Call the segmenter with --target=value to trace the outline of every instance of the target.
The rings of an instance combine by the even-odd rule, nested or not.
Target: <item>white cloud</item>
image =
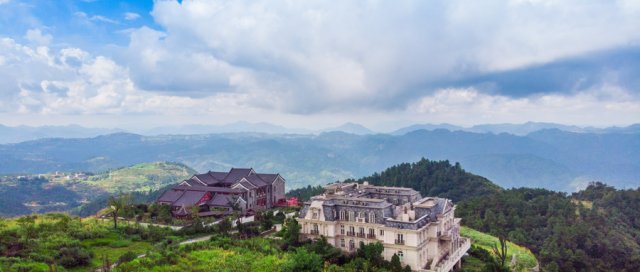
[[[124,19],[130,21],[139,19],[141,17],[138,13],[130,12],[125,12],[124,15]]]
[[[636,31],[640,21],[640,10],[629,10],[629,2],[539,1],[435,1],[372,2],[350,1],[331,2],[321,1],[287,2],[260,1],[185,1],[181,4],[176,1],[157,1],[151,14],[165,30],[159,31],[142,28],[132,33],[127,59],[136,83],[148,90],[160,90],[178,95],[201,96],[223,91],[249,93],[262,98],[253,106],[271,108],[294,113],[310,113],[358,107],[398,107],[397,101],[431,82],[459,76],[469,72],[489,72],[515,68],[604,49],[639,43],[640,32]]]
[[[95,21],[107,23],[112,24],[119,24],[121,23],[117,21],[101,15],[90,15],[84,12],[79,11],[74,13],[74,15],[80,18],[90,21]]]
[[[426,120],[445,120],[454,124],[471,125],[481,123],[523,123],[528,121],[551,122],[569,124],[605,126],[614,124],[621,125],[637,122],[640,115],[640,98],[629,91],[616,86],[604,84],[596,88],[583,92],[571,94],[549,94],[520,98],[515,98],[499,95],[484,94],[473,88],[452,88],[440,89],[433,94],[419,98],[408,106],[407,113]]]
[[[48,34],[43,34],[40,29],[29,29],[26,33],[25,38],[30,41],[39,45],[47,45],[51,42],[52,38],[52,36]]]

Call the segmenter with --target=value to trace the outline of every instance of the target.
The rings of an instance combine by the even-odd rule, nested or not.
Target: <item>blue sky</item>
[[[0,125],[78,124],[97,127],[147,127],[178,124],[219,124],[239,121],[268,122],[294,127],[315,128],[333,126],[346,122],[358,122],[377,129],[388,130],[414,123],[451,123],[461,125],[488,123],[520,123],[531,121],[598,126],[625,125],[640,122],[640,2],[628,0],[610,1],[583,0],[551,1],[544,0],[476,1],[232,1],[46,1],[0,0]]]

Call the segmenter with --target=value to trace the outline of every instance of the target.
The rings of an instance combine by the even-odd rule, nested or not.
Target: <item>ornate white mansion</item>
[[[460,218],[454,218],[455,205],[448,199],[429,197],[422,198],[419,192],[409,188],[372,186],[365,182],[364,184],[350,183],[337,183],[326,186],[324,194],[312,197],[310,201],[305,202],[298,219],[302,227],[301,233],[309,238],[317,238],[323,236],[334,246],[351,253],[356,250],[360,242],[368,243],[381,242],[384,247],[383,257],[389,261],[395,253],[399,256],[403,266],[408,265],[415,271],[450,271],[459,266],[462,257],[470,247],[470,239],[459,236]]]

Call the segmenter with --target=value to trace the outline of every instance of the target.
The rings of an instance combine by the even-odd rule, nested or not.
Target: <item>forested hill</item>
[[[463,225],[497,236],[502,236],[513,242],[530,248],[540,262],[541,271],[640,271],[640,189],[619,190],[601,183],[593,183],[587,188],[571,195],[561,192],[532,188],[502,189],[485,178],[465,172],[459,164],[452,165],[446,161],[431,161],[423,159],[415,163],[405,163],[394,166],[378,174],[358,179],[358,182],[368,181],[377,185],[410,187],[420,191],[423,196],[438,196],[452,198],[457,203],[456,216],[462,218]],[[304,200],[311,195],[321,192],[320,187],[308,187],[289,192],[289,195],[300,197]]]
[[[361,178],[356,181],[360,183],[367,181],[371,184],[385,186],[408,187],[417,190],[424,196],[437,196],[451,199],[456,202],[470,197],[491,195],[502,190],[500,187],[483,177],[469,173],[463,170],[460,164],[451,165],[448,160],[440,161],[433,161],[423,158],[419,161],[414,163],[404,163],[393,166],[379,173],[375,173],[371,176]],[[350,182],[355,180],[347,180],[344,182]]]

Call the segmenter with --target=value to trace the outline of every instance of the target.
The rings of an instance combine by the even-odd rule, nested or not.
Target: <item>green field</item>
[[[536,258],[532,252],[528,249],[511,242],[507,242],[507,255],[508,253],[507,263],[511,264],[514,254],[516,259],[515,266],[511,268],[514,271],[529,271],[529,269],[534,268],[538,263]],[[491,252],[493,246],[499,243],[498,238],[494,236],[474,230],[470,228],[462,226],[460,230],[460,236],[468,237],[472,239],[472,245],[474,245],[485,249]],[[473,257],[467,257],[467,263],[464,268],[473,268],[483,262]],[[472,269],[468,269],[465,271],[476,271]]]

